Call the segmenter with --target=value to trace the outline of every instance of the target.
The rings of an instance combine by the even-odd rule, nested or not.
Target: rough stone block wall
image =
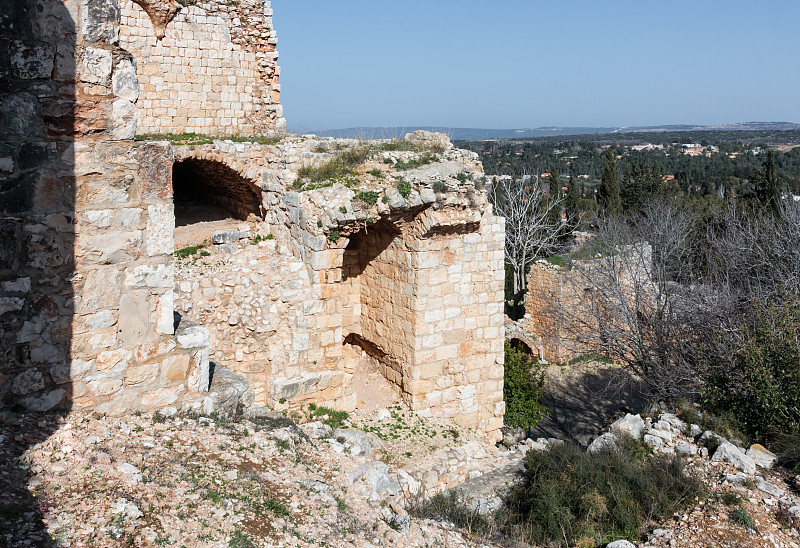
[[[415,331],[415,353],[409,373],[412,409],[420,410],[428,409],[434,414],[453,418],[458,424],[491,432],[501,428],[504,412],[503,391],[503,294],[504,272],[503,261],[504,219],[486,214],[472,233],[423,238],[415,243],[415,256],[413,262],[417,278],[414,307],[417,312]]]
[[[593,330],[599,320],[607,324],[620,323],[606,307],[609,298],[612,302],[610,310],[619,310],[647,294],[650,288],[651,248],[647,243],[618,249],[611,255],[597,259],[574,261],[570,268],[561,267],[539,260],[531,267],[525,300],[525,318],[519,323],[524,329],[539,336],[542,340],[544,358],[550,361],[564,363],[586,352],[603,352],[603,348],[588,348],[586,343],[580,340],[579,332]],[[618,329],[627,329],[625,322],[621,322]],[[629,312],[635,314],[635,309],[632,305]]]
[[[561,329],[560,322],[555,319],[554,312],[558,307],[564,305],[564,269],[557,266],[542,262],[536,262],[531,268],[528,278],[525,303],[526,318],[520,322],[526,329],[540,337],[542,344],[543,358],[549,361],[561,363],[569,360],[575,356],[567,350]]]
[[[228,135],[281,134],[286,131],[280,99],[279,69],[277,65],[277,38],[273,27],[270,3],[259,0],[228,2],[217,0],[202,2],[185,7],[175,4],[176,14],[161,28],[142,6],[153,12],[145,1],[121,0],[120,46],[133,55],[139,84],[137,108],[139,116],[138,134],[191,132],[210,135]]]
[[[19,403],[36,410],[75,406],[92,406],[105,413],[174,402],[180,393],[197,388],[198,349],[185,349],[172,338],[172,215],[170,172],[163,167],[171,164],[171,148],[156,144],[136,144],[130,141],[135,131],[135,79],[129,79],[132,67],[129,55],[119,47],[119,9],[112,0],[89,0],[79,3],[47,1],[16,2],[0,28],[0,68],[4,75],[0,94],[0,122],[5,129],[0,144],[0,221],[4,236],[0,264],[0,357],[0,396],[5,404]]]

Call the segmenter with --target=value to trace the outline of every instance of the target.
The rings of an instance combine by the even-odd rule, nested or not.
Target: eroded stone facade
[[[369,175],[366,167],[344,183],[301,191],[295,183],[301,166],[330,160],[339,150],[363,143],[288,137],[275,146],[219,140],[202,146],[133,141],[140,133],[281,134],[285,126],[280,108],[276,43],[268,2],[174,4],[123,0],[33,1],[1,21],[0,64],[5,86],[0,91],[0,121],[7,130],[0,144],[0,258],[0,319],[2,323],[0,393],[4,405],[19,403],[36,410],[75,405],[109,413],[200,402],[209,386],[209,359],[246,377],[254,386],[257,403],[284,408],[315,402],[352,410],[353,348],[372,353],[407,404],[419,413],[450,417],[497,440],[503,416],[503,225],[488,206],[476,155],[453,148],[444,136],[420,134],[411,137],[419,150],[436,150],[432,164],[380,177]],[[253,234],[271,238],[230,247],[227,258],[205,273],[173,258],[176,192],[173,177],[197,177],[201,193],[251,225]],[[381,143],[372,143],[371,172],[416,158],[414,151],[380,152]],[[379,199],[364,199],[364,192],[373,192]]]

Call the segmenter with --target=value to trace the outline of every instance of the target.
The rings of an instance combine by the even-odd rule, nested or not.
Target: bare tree
[[[513,270],[513,286],[515,305],[519,302],[526,288],[526,270],[534,260],[552,253],[557,247],[560,239],[571,230],[570,223],[562,221],[561,213],[563,198],[548,195],[534,178],[523,177],[522,179],[504,178],[493,181],[488,190],[490,200],[496,214],[506,219],[505,261]]]
[[[597,256],[590,260],[574,262],[570,271],[563,275],[558,295],[548,296],[553,334],[543,333],[543,337],[557,337],[560,344],[573,354],[599,353],[624,364],[646,383],[652,395],[658,398],[673,398],[691,391],[693,383],[693,337],[689,317],[694,310],[688,297],[691,289],[680,283],[691,279],[695,254],[693,234],[696,226],[696,219],[689,209],[669,198],[649,202],[636,217],[606,219],[601,221],[593,248]]]

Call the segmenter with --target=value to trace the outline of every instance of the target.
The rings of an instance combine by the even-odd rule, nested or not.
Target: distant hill
[[[316,135],[344,138],[389,139],[402,139],[406,133],[417,130],[424,130],[444,133],[450,136],[451,140],[467,140],[514,139],[568,135],[580,135],[647,132],[720,131],[771,131],[800,130],[800,124],[788,122],[746,122],[717,125],[678,125],[611,127],[550,127],[511,129],[458,128],[424,126],[388,127],[361,127],[314,131]]]

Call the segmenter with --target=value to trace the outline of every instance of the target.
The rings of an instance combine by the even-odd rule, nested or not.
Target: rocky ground
[[[3,485],[28,488],[5,490],[1,497],[0,546],[65,546],[78,547],[137,546],[215,547],[220,546],[480,546],[442,524],[409,519],[397,483],[387,466],[362,454],[346,454],[336,441],[328,442],[315,437],[331,433],[320,421],[299,427],[278,416],[238,422],[225,422],[203,417],[145,415],[114,419],[74,412],[62,418],[20,415],[16,426],[3,426],[0,434],[4,463],[17,456],[17,466],[2,466]],[[36,431],[56,431],[36,444]]]
[[[447,481],[425,484],[424,477],[407,470],[441,470],[434,477],[442,478],[481,443],[467,432],[447,429],[446,424],[413,417],[398,405],[350,417],[361,428],[335,430],[317,419],[332,421],[327,415],[305,417],[299,426],[276,412],[252,419],[232,421],[174,413],[110,418],[75,411],[67,416],[6,415],[0,431],[0,469],[3,491],[0,495],[0,546],[67,546],[74,547],[139,546],[212,547],[295,546],[495,546],[492,542],[474,538],[446,524],[410,517],[406,511],[411,490],[434,492],[446,486]],[[800,546],[800,500],[793,476],[769,467],[771,456],[756,446],[746,452],[730,442],[700,431],[665,413],[657,421],[629,415],[595,445],[614,444],[614,436],[637,431],[659,452],[683,454],[687,472],[702,479],[708,488],[701,501],[664,523],[653,524],[639,546],[682,547]],[[483,457],[463,489],[491,478],[490,469],[519,469],[521,455],[553,442],[526,440],[508,450],[482,446]],[[499,483],[513,476],[497,474]]]

